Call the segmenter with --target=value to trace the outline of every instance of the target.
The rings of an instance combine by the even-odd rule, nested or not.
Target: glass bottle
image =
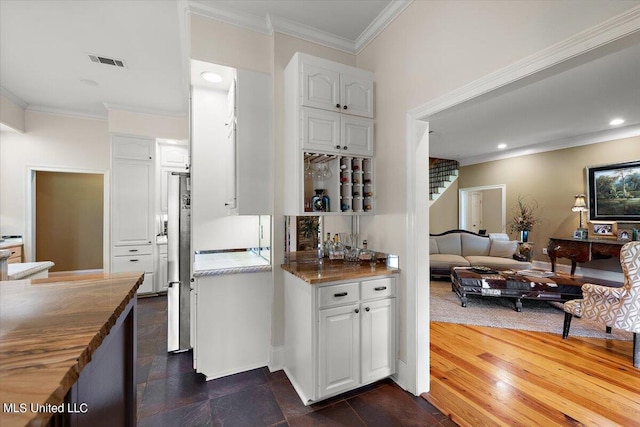
[[[367,247],[367,240],[363,240],[362,245],[362,247],[359,252],[359,259],[361,263],[375,263],[375,252],[374,252]]]
[[[327,237],[323,244],[323,253],[325,258],[329,258],[329,253],[331,249],[332,244],[331,237],[330,233],[327,233]]]
[[[329,255],[330,260],[343,260],[344,258],[344,245],[339,241],[338,234],[334,234],[334,239]]]
[[[325,189],[315,189],[315,194],[312,198],[311,203],[312,210],[315,212],[329,212],[329,197],[325,195]]]

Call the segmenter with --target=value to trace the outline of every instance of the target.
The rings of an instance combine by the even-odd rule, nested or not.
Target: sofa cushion
[[[525,269],[529,269],[533,266],[531,263],[518,261],[511,258],[507,258],[486,256],[469,256],[465,258],[468,260],[471,266],[483,266],[498,270],[512,270],[517,271]]]
[[[512,258],[516,252],[518,241],[514,241],[492,240],[490,249],[489,256],[495,257]]]
[[[439,236],[433,237],[437,240],[438,252],[442,254],[462,255],[462,250],[459,233],[446,234],[448,235]]]
[[[505,233],[489,233],[489,237],[492,241],[495,240],[506,240],[506,241],[510,240],[508,235]]]
[[[429,253],[432,254],[438,254],[439,252],[437,241],[435,238],[430,238],[429,241]]]
[[[491,240],[487,237],[482,237],[474,235],[461,233],[460,235],[462,248],[462,254],[464,257],[471,256],[488,256],[490,250]]]
[[[448,270],[452,267],[467,267],[471,264],[464,258],[462,256],[449,254],[431,254],[430,257],[430,268],[433,269],[444,270]]]

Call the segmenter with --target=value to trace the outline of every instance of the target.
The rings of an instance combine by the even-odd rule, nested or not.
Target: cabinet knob
[[[338,103],[337,105],[336,103],[336,107],[339,108],[342,106]]]
[[[347,147],[346,145],[342,147],[343,150],[347,150],[348,149],[348,145]]]
[[[371,310],[369,309],[371,308],[367,307],[364,309],[368,312]]]
[[[345,110],[349,109],[348,108],[347,105],[344,105],[343,108]]]
[[[343,297],[348,295],[348,292],[343,292],[339,293],[334,293],[334,297]]]
[[[340,145],[336,145],[335,148],[339,150],[341,147]]]
[[[359,309],[356,308],[354,311],[357,315],[359,313]]]
[[[136,259],[131,259],[130,262],[137,262],[140,260]]]

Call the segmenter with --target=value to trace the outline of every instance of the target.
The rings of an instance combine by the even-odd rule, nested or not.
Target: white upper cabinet
[[[303,63],[302,66],[302,105],[333,111],[338,111],[341,103],[340,94],[340,74],[339,72]]]
[[[373,78],[370,73],[340,64],[334,63],[323,64],[324,60],[306,55],[298,54],[301,62],[302,96],[302,105],[346,114],[373,118]]]
[[[284,70],[284,150],[285,164],[284,213],[288,215],[308,215],[311,211],[315,215],[350,214],[374,214],[375,194],[373,169],[374,155],[374,122],[373,117],[374,89],[373,73],[297,52]],[[320,188],[329,199],[328,209],[314,212],[311,200]],[[366,163],[367,168],[366,175],[362,168]]]
[[[160,145],[160,167],[169,167],[178,168],[182,170],[187,170],[189,166],[189,153],[188,146],[184,145],[164,145]]]
[[[343,73],[340,77],[340,82],[341,106],[343,113],[372,118],[373,116],[373,79],[364,79],[360,77],[353,76],[349,74]]]

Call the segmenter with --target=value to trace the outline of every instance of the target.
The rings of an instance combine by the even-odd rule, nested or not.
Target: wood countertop
[[[143,280],[143,272],[68,276],[56,278],[8,281],[0,282],[0,404],[27,404],[27,410],[23,413],[0,411],[0,426],[25,425],[44,425],[53,414],[49,412],[32,413],[28,408],[31,403],[57,405],[63,404],[65,396],[130,301],[136,297],[136,291]]]
[[[322,265],[318,261],[315,251],[301,252],[290,253],[287,262],[281,264],[281,268],[308,283],[313,285],[326,283],[391,275],[400,273],[400,268],[390,268],[380,259],[373,267],[368,263],[364,264],[348,263],[341,261],[330,261],[324,257]]]

